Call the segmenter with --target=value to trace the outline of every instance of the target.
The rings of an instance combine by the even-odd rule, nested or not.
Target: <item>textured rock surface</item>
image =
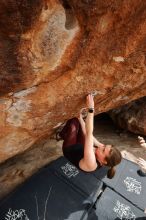
[[[50,161],[54,160],[60,156],[62,156],[62,152],[61,147],[62,142],[57,143],[56,141],[52,139],[48,139],[48,140],[39,141],[39,142],[35,144],[32,148],[20,155],[18,155],[8,160],[4,163],[0,165],[0,199],[13,190],[19,185],[36,172],[43,166],[44,166],[50,162]]]
[[[140,99],[139,100],[133,101],[130,103],[124,106],[110,111],[109,113],[114,122],[120,127],[126,130],[128,130],[132,132],[137,134],[141,134],[146,135],[146,97]]]
[[[104,0],[91,1],[89,0],[74,0],[70,1],[64,0],[60,1],[54,0],[22,0],[18,1],[14,0],[4,0],[0,2],[0,67],[1,71],[0,80],[0,111],[1,115],[0,120],[0,163],[28,149],[37,141],[41,140],[53,132],[55,127],[67,119],[78,114],[80,108],[83,107],[85,95],[93,90],[97,90],[97,95],[95,100],[96,114],[107,111],[114,108],[146,95],[146,62],[145,58],[146,48],[146,1],[140,0]]]

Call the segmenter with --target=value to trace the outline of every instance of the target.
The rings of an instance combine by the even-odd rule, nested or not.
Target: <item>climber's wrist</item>
[[[88,113],[94,113],[94,109],[95,108],[92,107],[88,108]]]

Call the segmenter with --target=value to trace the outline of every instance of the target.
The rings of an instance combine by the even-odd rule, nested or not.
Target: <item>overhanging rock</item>
[[[108,1],[87,1],[83,0],[63,1],[52,0],[36,1],[31,1],[27,0],[15,1],[8,0],[0,2],[0,66],[1,70],[0,85],[0,111],[1,115],[0,120],[0,163],[15,155],[21,153],[31,147],[33,143],[47,135],[51,134],[56,126],[68,119],[78,114],[80,108],[84,106],[84,102],[86,94],[94,90],[98,91],[95,100],[96,114],[101,113],[122,105],[146,95],[146,69],[145,65],[146,35],[146,1],[139,0],[125,1],[118,0]]]

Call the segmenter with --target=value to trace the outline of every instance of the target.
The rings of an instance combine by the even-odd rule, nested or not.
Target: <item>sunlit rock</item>
[[[0,82],[0,163],[29,149],[37,140],[41,140],[54,132],[54,128],[73,116],[77,116],[80,108],[85,106],[85,97],[89,92],[96,91],[95,102],[95,114],[108,111],[137,99],[146,95],[146,62],[145,58],[146,46],[146,1],[136,0],[129,1],[125,0],[101,1],[103,0],[94,1],[76,0],[72,1],[62,0],[51,0],[37,1],[21,0],[19,1],[13,0],[0,1],[0,71],[1,69]]]

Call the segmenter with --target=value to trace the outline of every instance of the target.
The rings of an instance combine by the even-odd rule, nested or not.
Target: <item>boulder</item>
[[[134,101],[133,101],[121,107],[109,111],[109,115],[110,115],[112,119],[119,127],[132,132],[138,134],[146,135],[146,97],[144,97],[138,100]]]
[[[59,125],[73,116],[77,116],[80,108],[85,106],[85,97],[89,92],[96,91],[95,104],[95,115],[123,105],[146,95],[146,61],[145,57],[146,49],[146,1],[140,0],[117,0],[107,1],[97,0],[93,1],[89,0],[37,0],[33,1],[27,0],[3,0],[0,3],[0,68],[1,69],[0,82],[0,164],[10,158],[27,150],[36,142],[50,136]]]

